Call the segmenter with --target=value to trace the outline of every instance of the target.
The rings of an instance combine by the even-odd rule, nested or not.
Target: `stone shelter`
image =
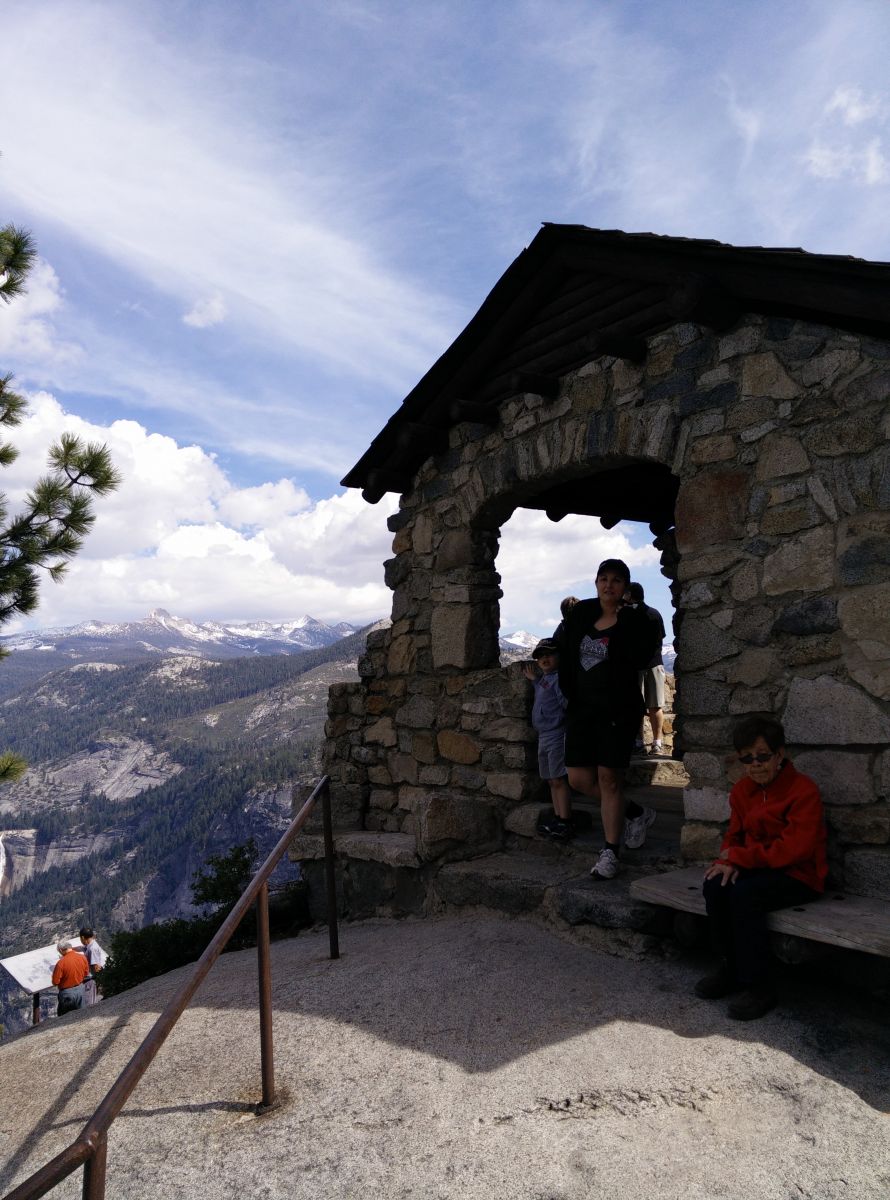
[[[819,781],[826,801],[834,882],[860,895],[890,899],[890,266],[845,257],[547,224],[503,275],[466,328],[414,388],[342,482],[376,504],[388,493],[401,494],[384,578],[393,592],[391,627],[370,634],[358,681],[330,689],[325,762],[332,784],[340,853],[395,872],[389,888],[421,889],[433,866],[499,851],[512,810],[539,795],[528,687],[518,667],[499,666],[498,532],[518,506],[542,510],[556,522],[568,513],[587,514],[608,528],[623,519],[648,523],[673,595],[676,685],[674,753],[687,769],[680,854],[690,863],[711,857],[728,813],[730,727],[740,714],[771,713],[783,719],[796,764]]]

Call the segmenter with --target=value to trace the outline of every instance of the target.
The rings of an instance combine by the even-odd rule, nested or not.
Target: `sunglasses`
[[[745,765],[750,765],[754,763],[762,764],[770,760],[778,752],[763,753],[739,755],[739,761]]]

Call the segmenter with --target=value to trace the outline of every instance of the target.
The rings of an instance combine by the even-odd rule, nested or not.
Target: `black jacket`
[[[643,712],[645,708],[637,672],[646,668],[659,647],[659,630],[641,607],[623,606],[618,611],[616,624],[607,630],[596,630],[595,623],[603,613],[599,600],[591,599],[576,604],[554,634],[559,650],[559,685],[571,708],[577,706],[624,713]]]

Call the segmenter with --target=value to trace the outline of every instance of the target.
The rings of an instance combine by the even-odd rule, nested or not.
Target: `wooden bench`
[[[820,899],[808,904],[782,909],[770,914],[768,918],[769,927],[777,933],[890,958],[890,902],[845,894],[829,889]],[[705,916],[705,905],[702,893],[703,867],[692,867],[661,874],[653,874],[633,880],[630,886],[631,895],[638,900],[675,909],[680,912]]]

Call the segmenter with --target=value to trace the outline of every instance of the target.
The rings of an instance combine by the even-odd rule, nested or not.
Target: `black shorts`
[[[613,769],[625,769],[629,764],[640,725],[640,714],[636,712],[610,713],[606,711],[569,707],[566,717],[565,762],[567,767],[607,767]]]

